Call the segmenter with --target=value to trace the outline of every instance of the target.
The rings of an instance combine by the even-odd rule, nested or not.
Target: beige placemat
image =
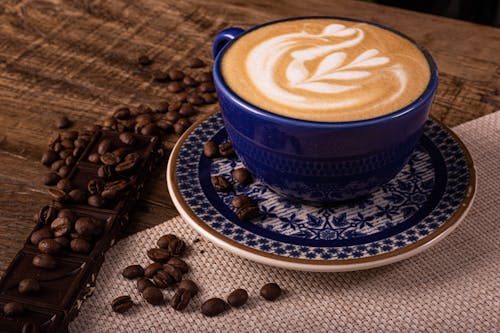
[[[462,125],[455,129],[473,154],[478,174],[478,187],[476,199],[468,216],[454,233],[428,251],[402,262],[372,270],[346,273],[310,273],[282,270],[254,263],[225,252],[207,241],[193,242],[199,236],[181,219],[177,218],[122,240],[107,252],[105,262],[98,277],[94,294],[82,307],[80,314],[70,326],[71,332],[333,332],[498,332],[500,276],[499,230],[500,200],[500,111],[496,113]],[[154,246],[157,239],[165,233],[175,233],[192,245],[187,260],[192,268],[188,276],[200,285],[201,291],[184,312],[176,312],[169,306],[154,307],[146,303],[136,291],[135,283],[121,277],[120,272],[126,266],[136,263],[145,265],[149,262],[144,251]],[[248,303],[242,309],[232,309],[219,317],[206,318],[198,311],[202,301],[215,296],[224,297],[232,290],[239,287],[247,289],[251,295]],[[257,295],[261,285],[274,280],[286,289],[286,294],[278,302],[266,302]],[[138,305],[124,315],[113,313],[109,305],[113,299],[128,293]],[[165,294],[169,299],[174,291],[166,289]]]

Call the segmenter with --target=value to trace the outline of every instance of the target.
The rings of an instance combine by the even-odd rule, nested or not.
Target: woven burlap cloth
[[[105,262],[97,279],[94,295],[83,304],[80,314],[70,325],[71,332],[357,332],[499,332],[500,251],[500,111],[496,113],[462,125],[454,129],[465,143],[473,156],[478,174],[477,195],[468,216],[452,234],[429,250],[407,260],[380,268],[348,273],[309,273],[272,268],[237,257],[203,240],[193,243],[199,236],[179,217],[121,240],[107,252]],[[153,307],[145,302],[137,291],[135,281],[125,280],[120,273],[125,266],[137,263],[147,266],[146,250],[155,246],[156,240],[165,233],[175,233],[190,243],[190,251],[186,258],[192,270],[187,275],[199,284],[201,291],[184,312],[174,311],[169,305]],[[206,318],[199,311],[202,301],[212,297],[224,297],[235,288],[245,288],[250,296],[248,303],[240,309],[232,309],[218,317]],[[265,301],[258,295],[261,285],[274,280],[286,290],[284,296],[276,302]],[[137,305],[124,315],[113,313],[110,304],[114,297],[129,294]],[[173,294],[173,290],[165,290],[165,296],[169,299]]]

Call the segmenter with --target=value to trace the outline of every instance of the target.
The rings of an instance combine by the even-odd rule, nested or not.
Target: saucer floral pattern
[[[220,112],[206,120],[191,133],[180,149],[176,169],[176,176],[180,192],[191,209],[212,229],[218,233],[250,248],[284,257],[320,260],[342,260],[368,257],[393,251],[407,246],[433,233],[451,217],[465,197],[470,176],[466,158],[460,146],[446,130],[431,120],[427,122],[423,138],[407,164],[397,177],[372,194],[356,200],[323,207],[310,206],[281,197],[261,183],[257,181],[248,186],[242,186],[233,182],[234,191],[230,193],[216,192],[209,179],[215,175],[222,175],[231,180],[231,170],[243,165],[238,159],[209,159],[203,156],[203,143],[210,140],[220,143],[228,141]],[[256,200],[262,213],[260,217],[249,222],[239,220],[231,207],[230,201],[237,195],[248,195]]]

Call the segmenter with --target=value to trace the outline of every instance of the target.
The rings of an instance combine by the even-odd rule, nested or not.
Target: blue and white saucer
[[[200,234],[217,245],[240,256],[264,264],[291,269],[310,271],[350,271],[381,266],[407,258],[420,252],[439,242],[456,228],[469,209],[475,193],[476,179],[473,163],[467,150],[459,138],[448,129],[433,120],[427,122],[425,132],[416,150],[408,163],[397,177],[376,192],[359,200],[327,207],[313,207],[283,198],[257,181],[246,187],[235,184],[233,193],[224,193],[216,191],[210,182],[213,175],[223,175],[232,180],[231,171],[242,165],[238,159],[208,159],[203,154],[203,146],[206,141],[212,140],[219,144],[228,140],[221,114],[216,113],[194,124],[179,140],[171,155],[167,170],[168,188],[174,203],[182,217]],[[258,202],[262,216],[249,222],[238,219],[230,203],[234,195],[249,195]]]

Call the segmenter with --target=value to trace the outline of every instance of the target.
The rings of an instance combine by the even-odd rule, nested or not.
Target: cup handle
[[[244,29],[236,27],[232,27],[221,31],[216,36],[213,43],[212,52],[213,58],[215,59],[216,57],[224,47],[227,44],[244,32]]]

